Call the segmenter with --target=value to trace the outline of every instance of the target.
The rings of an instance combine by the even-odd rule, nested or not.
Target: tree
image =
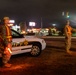
[[[26,31],[27,29],[26,23],[24,22],[20,22],[19,27],[20,25],[20,30],[22,31]]]

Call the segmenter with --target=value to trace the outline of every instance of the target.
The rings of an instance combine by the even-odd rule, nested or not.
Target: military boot
[[[4,63],[2,67],[6,68],[10,68],[12,64],[6,63],[5,65]]]

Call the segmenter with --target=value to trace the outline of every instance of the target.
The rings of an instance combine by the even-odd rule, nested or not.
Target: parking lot
[[[54,43],[50,43],[53,45],[52,47],[49,43],[49,47],[48,44],[46,48],[44,51],[42,51],[41,55],[37,57],[33,57],[29,56],[29,54],[25,53],[27,54],[22,54],[14,56],[11,57],[10,63],[12,63],[12,67],[10,68],[0,68],[0,75],[9,75],[7,74],[12,75],[51,75],[49,74],[54,75],[76,75],[76,57],[67,53],[66,52],[64,48],[64,46],[63,42],[59,41],[57,45],[57,41],[55,46]],[[62,44],[62,46],[58,46],[61,44]]]

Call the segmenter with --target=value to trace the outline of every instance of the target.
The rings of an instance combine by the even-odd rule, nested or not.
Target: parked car
[[[26,36],[22,34],[21,34],[18,32],[12,29],[11,28],[12,34],[12,38],[13,36],[12,43],[12,55],[21,54],[21,53],[25,53],[29,52],[32,56],[38,56],[42,53],[40,52],[46,48],[46,41],[45,43],[44,39],[38,38],[34,36]]]

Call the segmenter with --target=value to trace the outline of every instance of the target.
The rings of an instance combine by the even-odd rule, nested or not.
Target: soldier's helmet
[[[11,18],[7,17],[4,17],[3,20],[9,20]]]

